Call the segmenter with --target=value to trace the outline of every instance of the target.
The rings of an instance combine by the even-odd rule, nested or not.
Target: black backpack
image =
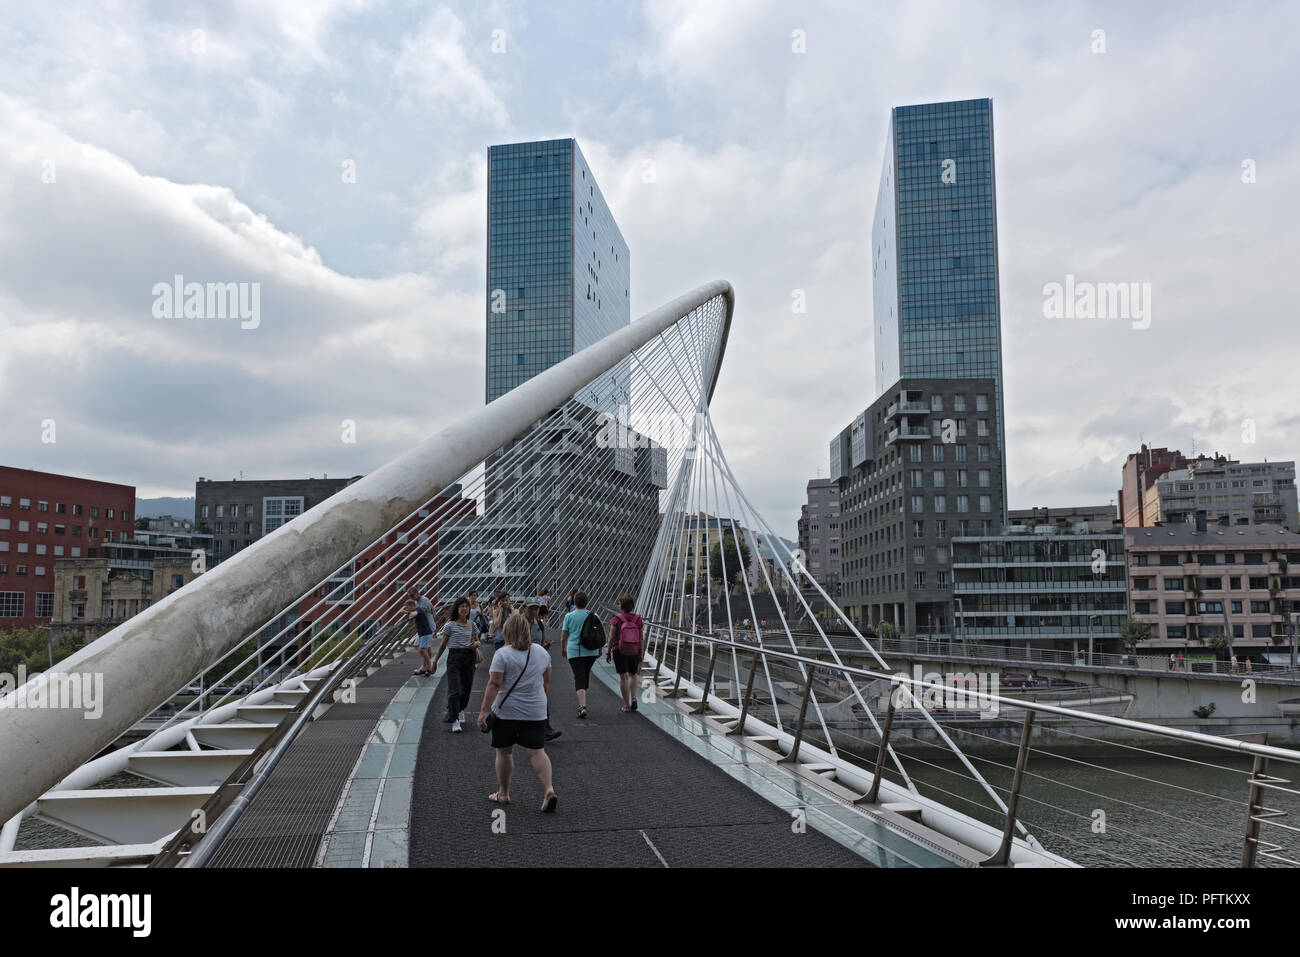
[[[579,636],[579,644],[588,651],[598,651],[605,645],[605,633],[598,615],[594,612],[589,611],[582,624]]]

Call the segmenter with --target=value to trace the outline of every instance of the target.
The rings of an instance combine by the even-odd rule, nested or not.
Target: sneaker
[[[458,719],[454,721],[452,728],[452,733],[460,733],[463,731],[461,719]]]
[[[545,740],[550,741],[557,739],[562,733],[562,731],[554,729],[548,729],[545,735]]]

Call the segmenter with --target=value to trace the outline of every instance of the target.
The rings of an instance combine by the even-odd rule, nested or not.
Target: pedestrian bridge
[[[1188,863],[1296,864],[1294,775],[1300,752],[1261,740],[1160,727],[1127,718],[973,688],[968,708],[997,705],[1003,730],[923,706],[928,679],[899,679],[901,661],[863,637],[823,593],[845,635],[778,617],[753,641],[732,641],[736,600],[778,595],[803,605],[798,621],[813,617],[798,588],[798,564],[743,492],[708,413],[733,319],[732,287],[715,281],[684,295],[529,380],[212,569],[0,701],[0,866],[412,866],[524,864],[650,866],[822,865],[900,867],[1069,867],[1084,863],[1133,863],[1163,818],[1207,830],[1208,839],[1187,844]],[[489,747],[474,730],[455,735],[440,721],[444,676],[418,677],[403,602],[413,585],[440,604],[471,589],[558,596],[582,587],[606,618],[621,592],[633,592],[648,626],[637,713],[620,714],[608,666],[596,667],[587,720],[578,720],[569,672],[557,654],[550,688],[557,814],[544,816],[525,762],[517,761],[511,807],[486,801],[495,784]],[[1192,748],[1225,782],[1212,793],[1161,780],[1172,800],[1194,793],[1227,806],[1197,823],[1123,789],[1124,736],[1154,735],[1156,757]],[[1071,751],[1061,721],[1073,736],[1113,749],[1104,756]],[[104,689],[94,717],[72,690],[94,686]],[[1087,767],[1087,786],[1061,768]],[[1110,794],[1095,776],[1120,774]],[[471,712],[487,677],[480,667]]]

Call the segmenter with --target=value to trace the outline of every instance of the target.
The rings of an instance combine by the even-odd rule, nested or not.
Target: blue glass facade
[[[630,321],[628,248],[578,146],[573,138],[492,146],[488,150],[487,293],[487,344],[486,401],[490,401]]]
[[[892,113],[873,226],[873,282],[876,395],[881,395],[902,378],[991,378],[997,385],[997,441],[1001,459],[1005,457],[992,104],[990,99],[895,107]]]

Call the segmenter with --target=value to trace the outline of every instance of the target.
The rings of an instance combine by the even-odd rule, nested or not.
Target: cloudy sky
[[[994,99],[1011,507],[1112,501],[1123,456],[1139,442],[1270,459],[1300,456],[1295,279],[1300,253],[1300,126],[1297,4],[1131,4],[675,2],[245,2],[0,4],[0,463],[135,484],[141,496],[193,493],[194,479],[365,473],[483,400],[485,147],[495,142],[577,136],[631,248],[633,316],[714,277],[734,283],[738,310],[713,410],[741,484],[777,529],[793,533],[806,479],[826,472],[828,438],[874,398],[869,233],[891,105],[988,96]],[[261,283],[261,325],[155,317],[153,287],[178,273],[193,281]],[[1151,322],[1044,318],[1044,286],[1071,274],[1081,281],[1151,283]],[[357,443],[341,442],[342,419],[357,421]],[[807,312],[792,311],[793,291],[805,290]]]

